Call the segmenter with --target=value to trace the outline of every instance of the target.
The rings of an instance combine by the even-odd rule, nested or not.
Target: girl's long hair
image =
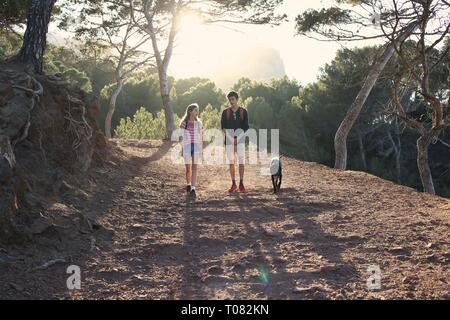
[[[187,123],[190,117],[190,114],[196,107],[199,111],[199,105],[196,103],[192,103],[194,104],[190,104],[186,109],[185,115],[183,117],[180,123],[180,125],[181,127],[183,123]],[[202,122],[201,121],[197,114],[196,121]]]

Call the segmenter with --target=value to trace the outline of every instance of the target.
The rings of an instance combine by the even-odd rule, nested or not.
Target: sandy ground
[[[43,228],[35,243],[22,247],[0,247],[0,298],[39,299],[450,299],[449,243],[450,219],[450,200],[421,193],[361,172],[339,171],[320,165],[284,157],[282,192],[272,194],[270,178],[260,174],[260,165],[246,166],[245,181],[248,192],[228,194],[230,182],[227,165],[204,165],[200,167],[197,198],[194,202],[185,196],[184,165],[175,165],[170,160],[170,144],[154,141],[114,140],[124,152],[119,161],[111,162],[109,168],[94,171],[89,182],[75,196],[56,199],[47,205],[40,215],[59,216],[71,221],[77,216],[77,232],[56,223]],[[78,265],[81,270],[81,290],[68,290],[66,284],[68,265]],[[380,271],[380,289],[368,290],[369,266],[377,266]]]

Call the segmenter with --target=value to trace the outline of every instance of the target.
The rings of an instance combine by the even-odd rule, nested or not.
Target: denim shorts
[[[183,146],[183,156],[186,163],[191,163],[191,158],[193,157],[197,158],[196,161],[197,163],[199,158],[201,154],[201,145],[193,143],[191,143],[189,147],[189,144]]]
[[[200,152],[200,146],[194,143],[190,143],[190,149],[189,146],[186,147],[189,153],[189,149],[190,151],[190,156],[194,156],[194,154],[199,154]]]

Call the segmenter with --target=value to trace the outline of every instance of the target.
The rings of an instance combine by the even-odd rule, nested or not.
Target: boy
[[[245,147],[245,132],[249,129],[248,118],[248,111],[238,105],[239,95],[232,90],[227,96],[230,106],[222,112],[221,121],[221,127],[225,135],[225,145],[227,152],[227,157],[230,162],[230,173],[232,181],[232,185],[228,192],[233,192],[238,189],[235,178],[235,154],[236,152],[239,166],[239,173],[240,179],[239,188],[239,192],[246,192],[243,181],[244,173]],[[233,147],[228,145],[233,144]]]

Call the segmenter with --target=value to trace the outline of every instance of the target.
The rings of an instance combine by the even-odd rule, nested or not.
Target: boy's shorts
[[[231,145],[225,145],[226,153],[228,162],[226,163],[231,164],[236,163],[236,158],[238,164],[244,164],[245,162],[245,143],[243,142],[235,145],[229,146]]]

